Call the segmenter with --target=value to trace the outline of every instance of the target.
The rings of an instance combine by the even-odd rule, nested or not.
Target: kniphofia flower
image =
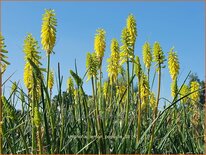
[[[38,107],[34,107],[34,116],[32,117],[34,117],[33,121],[35,126],[38,128],[39,127],[41,123],[41,119]]]
[[[95,51],[94,53],[90,54],[92,53],[87,53],[86,62],[86,67],[88,71],[87,74],[87,78],[88,76],[87,81],[92,77],[94,76],[95,78],[97,75],[97,71],[99,63],[99,60],[98,62],[97,57]]]
[[[32,66],[28,63],[30,62],[26,62],[24,69],[24,83],[26,87],[29,91],[29,93],[32,88],[33,84],[32,70]]]
[[[196,81],[192,81],[191,84],[190,88],[190,92],[192,93],[190,96],[191,99],[193,104],[194,104],[199,101],[200,97],[200,92],[196,90],[199,90],[200,88],[200,84]]]
[[[46,9],[42,19],[41,37],[41,43],[44,51],[45,50],[47,53],[47,55],[50,55],[53,51],[54,45],[55,47],[56,37],[56,29],[57,23],[54,10],[48,9],[48,10]]]
[[[121,61],[120,65],[121,64],[122,64],[128,60],[130,58],[134,58],[134,54],[132,50],[132,46],[131,41],[130,33],[127,27],[125,27],[122,31],[121,39],[122,43],[122,46],[120,47],[121,51],[120,55]]]
[[[140,84],[140,91],[141,105],[141,106],[142,111],[146,106],[147,105],[149,100],[150,90],[148,81],[148,77],[147,76],[143,74],[141,77]]]
[[[178,57],[176,52],[173,51],[173,47],[168,54],[169,54],[168,57],[168,66],[169,70],[172,80],[175,80],[175,77],[176,79],[179,73],[179,69],[180,69]]]
[[[165,57],[161,47],[159,43],[157,42],[155,42],[153,48],[153,49],[154,62],[156,62],[156,64],[160,65],[164,63],[165,59]]]
[[[49,74],[48,87],[51,91],[52,90],[54,83],[54,72],[52,71],[50,71]]]
[[[138,56],[135,57],[135,61],[134,70],[136,75],[139,79],[141,77],[141,73],[142,71],[140,61]]]
[[[97,58],[99,59],[100,63],[100,65],[103,58],[106,46],[105,35],[106,32],[102,29],[98,29],[95,36],[94,43],[94,49],[96,53]]]
[[[129,32],[130,36],[130,38],[132,46],[134,46],[136,40],[137,34],[136,21],[133,15],[131,14],[130,14],[127,19],[127,28]]]
[[[107,95],[109,91],[109,84],[106,80],[103,85],[103,93],[105,98],[107,98]]]
[[[40,95],[40,79],[37,79],[36,85],[35,87],[33,72],[33,67],[28,60],[29,59],[38,67],[40,68],[41,64],[40,62],[41,56],[39,54],[38,50],[39,48],[38,43],[35,39],[31,34],[28,34],[25,39],[24,42],[24,46],[23,50],[25,54],[25,59],[24,76],[24,83],[26,87],[29,91],[29,93],[33,93],[30,91],[34,88]]]
[[[74,83],[72,78],[70,76],[67,80],[67,91],[72,94],[74,93]]]
[[[184,84],[181,89],[180,92],[180,96],[181,98],[187,95],[188,93],[189,95],[189,89],[187,85],[185,84]],[[182,103],[187,103],[188,99],[188,97],[186,97],[182,99],[181,102]]]
[[[116,39],[113,39],[111,45],[111,55],[109,59],[108,60],[108,66],[107,68],[108,76],[110,80],[110,84],[115,83],[115,82],[117,79],[120,67],[120,60],[119,49],[119,45]]]
[[[150,69],[152,60],[152,56],[150,44],[147,42],[143,45],[142,49],[143,55],[143,61],[147,69]]]
[[[175,97],[176,93],[178,92],[177,79],[176,79],[172,81],[171,86],[171,96],[174,97]]]

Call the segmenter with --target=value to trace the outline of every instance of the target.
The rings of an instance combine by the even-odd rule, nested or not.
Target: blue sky
[[[98,28],[104,28],[106,32],[106,38],[107,46],[103,62],[104,79],[107,75],[106,68],[106,60],[110,54],[110,43],[112,38],[116,38],[120,41],[121,32],[126,23],[126,18],[131,12],[135,17],[137,21],[137,27],[138,35],[136,45],[135,55],[138,55],[142,60],[142,46],[146,40],[152,44],[156,41],[160,42],[166,56],[170,48],[174,46],[178,54],[180,61],[180,74],[179,83],[180,85],[190,70],[198,74],[199,78],[203,81],[205,73],[204,63],[205,61],[205,37],[204,39],[205,29],[204,2],[4,2],[2,4],[2,30],[9,53],[9,60],[11,64],[4,76],[4,80],[15,71],[15,73],[11,80],[16,81],[20,80],[22,87],[24,87],[23,80],[24,54],[22,51],[24,38],[28,33],[32,33],[34,37],[38,40],[41,48],[40,40],[41,20],[45,8],[50,8],[55,10],[57,17],[58,24],[57,31],[57,42],[54,50],[56,54],[51,56],[52,67],[56,72],[58,61],[61,65],[61,72],[64,77],[64,84],[63,89],[66,89],[66,80],[69,75],[69,70],[74,68],[74,60],[77,59],[78,71],[82,77],[85,72],[86,53],[94,50],[94,37],[95,33]],[[162,82],[162,90],[161,95],[170,98],[170,84],[171,80],[166,62],[166,67],[163,71]],[[84,87],[87,93],[91,94],[91,84],[85,82]],[[46,67],[46,57],[45,52],[40,49],[44,66]],[[11,83],[7,83],[5,87],[6,92],[10,91]],[[156,91],[154,86],[154,91]]]

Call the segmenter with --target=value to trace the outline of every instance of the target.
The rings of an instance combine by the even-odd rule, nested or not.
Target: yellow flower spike
[[[127,19],[127,28],[129,32],[132,46],[134,46],[136,40],[137,34],[136,21],[133,15],[131,14],[130,14]]]
[[[174,48],[172,48],[168,54],[169,54],[168,57],[168,66],[169,70],[172,80],[173,80],[178,76],[180,67],[179,64],[178,56],[177,56],[176,52],[173,51]]]
[[[180,92],[180,96],[181,98],[187,95],[188,93],[189,95],[189,90],[188,86],[184,84],[181,89]],[[183,98],[180,102],[183,103],[187,103],[188,99],[188,97]]]
[[[74,83],[71,77],[70,76],[67,80],[67,90],[68,92],[73,94],[74,92]]]
[[[100,63],[101,64],[104,54],[106,46],[105,35],[106,32],[102,29],[98,29],[96,32],[95,38],[94,41],[94,49],[96,53],[97,58],[99,59]]]
[[[103,85],[103,93],[105,98],[107,98],[107,95],[109,91],[108,87],[109,89],[109,84],[106,80]]]
[[[25,54],[25,59],[24,76],[24,83],[26,87],[29,91],[30,95],[32,92],[31,92],[33,88],[37,91],[38,95],[39,98],[41,93],[40,88],[40,79],[37,79],[37,82],[35,86],[34,87],[33,72],[33,66],[29,63],[28,58],[31,59],[36,66],[40,68],[41,64],[40,60],[41,58],[38,51],[39,48],[38,43],[35,39],[31,34],[28,34],[25,39],[24,42],[23,51]],[[43,79],[43,76],[42,77]]]
[[[134,70],[137,77],[140,78],[141,77],[141,73],[142,71],[140,61],[138,56],[136,56],[135,61]]]
[[[29,93],[32,88],[33,84],[32,69],[31,64],[30,66],[29,62],[26,62],[24,69],[24,83],[26,87],[29,91]]]
[[[127,62],[125,61],[129,58],[134,58],[134,53],[132,51],[131,45],[132,47],[130,35],[129,31],[127,27],[125,27],[122,31],[121,37],[122,45],[120,48],[122,52],[120,54],[122,60],[120,61]]]
[[[159,65],[163,64],[165,60],[165,57],[161,47],[159,43],[157,42],[155,42],[153,47],[153,51],[154,61],[155,62]]]
[[[171,96],[174,97],[175,97],[176,93],[178,92],[177,79],[176,79],[172,81],[171,86]]]
[[[41,34],[41,43],[44,51],[45,50],[47,53],[47,55],[50,55],[53,51],[54,45],[55,47],[56,37],[56,29],[57,23],[54,10],[48,9],[48,10],[46,9],[44,14],[43,15],[42,21]]]
[[[154,92],[151,92],[150,95],[150,105],[153,110],[155,109],[156,105],[156,98]]]
[[[140,92],[141,104],[141,108],[143,111],[146,106],[146,103],[147,105],[149,100],[150,90],[148,81],[148,77],[147,76],[143,74],[141,77],[140,84],[140,90],[141,88]]]
[[[97,71],[99,63],[99,60],[98,62],[97,58],[95,51],[94,53],[90,54],[92,53],[87,53],[86,62],[86,67],[88,71],[87,74],[87,78],[88,76],[87,81],[91,79],[90,78],[94,76],[96,77],[97,75]]]
[[[31,65],[29,63],[28,61],[25,65],[24,72],[24,84],[27,89],[28,89],[28,93],[31,95],[34,89],[36,91],[37,95],[37,99],[40,99],[41,97],[41,90],[40,79],[37,79],[36,84],[35,86],[34,82],[33,75],[32,71],[33,69]]]
[[[54,83],[54,72],[52,71],[50,71],[49,74],[48,87],[51,91],[52,90]]]
[[[34,107],[34,120],[33,118],[34,125],[38,128],[39,127],[41,123],[41,119],[40,114],[38,108],[39,107]]]
[[[192,93],[190,96],[191,100],[193,101],[190,101],[194,104],[199,101],[200,97],[200,92],[196,90],[199,90],[200,88],[200,84],[196,81],[192,81],[191,84],[190,88],[190,92]],[[197,92],[194,92],[195,91]]]
[[[24,41],[23,51],[25,54],[25,61],[27,61],[27,58],[33,59],[32,60],[36,65],[40,64],[39,60],[41,57],[40,58],[38,50],[39,48],[38,43],[32,35],[32,34],[29,33],[26,37]]]
[[[115,83],[117,79],[120,67],[120,58],[119,49],[119,45],[116,39],[113,39],[111,43],[111,55],[109,59],[108,60],[108,64],[107,68],[108,76],[110,80],[110,84]]]
[[[142,49],[143,53],[143,61],[147,69],[150,69],[152,60],[152,56],[150,44],[147,42],[143,45]]]

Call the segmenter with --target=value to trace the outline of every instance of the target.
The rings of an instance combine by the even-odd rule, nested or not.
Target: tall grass
[[[203,153],[204,137],[203,127],[204,115],[200,101],[200,92],[204,90],[197,81],[192,82],[190,86],[186,85],[190,72],[182,84],[178,84],[179,68],[180,68],[177,54],[171,49],[168,55],[168,66],[172,81],[176,85],[171,87],[172,100],[164,99],[164,92],[161,91],[161,75],[163,71],[167,72],[166,66],[167,57],[163,51],[160,43],[155,42],[152,49],[147,41],[143,47],[143,63],[142,65],[139,58],[135,53],[135,45],[137,34],[136,21],[133,15],[128,16],[127,23],[121,34],[121,45],[116,38],[111,41],[111,55],[108,61],[108,78],[103,78],[102,68],[106,46],[106,32],[102,29],[98,29],[95,36],[94,43],[94,52],[87,54],[85,77],[80,77],[75,62],[75,70],[70,70],[71,75],[67,81],[67,90],[62,90],[63,82],[60,63],[58,63],[56,77],[56,84],[54,74],[50,69],[51,59],[56,40],[56,30],[57,24],[54,10],[45,10],[43,17],[41,36],[41,42],[48,58],[46,69],[41,65],[41,58],[38,51],[39,49],[38,43],[30,33],[26,36],[23,49],[25,57],[24,82],[27,90],[23,90],[20,86],[18,82],[12,82],[12,88],[9,96],[2,95],[3,113],[0,126],[3,130],[0,130],[0,153],[37,153],[41,154],[48,153],[73,153],[77,154],[97,153],[101,154],[112,153]],[[91,80],[92,96],[87,95],[83,88],[87,75],[87,81]],[[6,57],[1,54],[3,59],[1,64],[7,65]],[[53,86],[57,85],[57,94],[52,94]],[[1,53],[6,53],[5,46],[1,43]],[[158,107],[160,103],[165,103],[164,108],[160,111]],[[157,83],[156,93],[152,92],[154,83]],[[16,104],[21,105],[21,110],[16,110]],[[1,65],[1,70],[3,70],[3,65]]]

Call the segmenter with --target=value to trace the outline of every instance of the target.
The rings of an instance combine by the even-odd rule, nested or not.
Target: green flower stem
[[[52,114],[51,109],[51,105],[50,104],[51,102],[50,101],[51,99],[48,92],[48,85],[49,77],[50,63],[50,54],[48,54],[47,61],[47,74],[46,89],[47,92],[46,93],[47,98],[47,102],[45,103],[47,103],[47,107],[49,110],[49,115],[52,131],[52,139],[53,141],[55,137],[54,132],[54,126]],[[52,153],[54,150],[54,145],[52,145],[51,150]]]
[[[114,93],[113,95],[113,89],[112,85],[108,84],[110,85],[110,91],[111,89],[110,94],[108,98],[109,98],[109,102],[111,106],[112,105],[112,101]]]
[[[157,116],[158,108],[159,100],[160,96],[160,92],[161,80],[161,64],[159,64],[158,71],[158,91],[157,95],[158,93],[157,98],[156,105],[154,111],[153,120],[155,120]],[[151,137],[150,141],[148,154],[151,154],[151,152],[153,144],[154,138],[154,133],[156,124],[156,120],[152,126]]]
[[[128,125],[129,111],[130,97],[130,81],[129,66],[129,58],[127,58],[127,97],[126,110],[125,121],[124,132],[125,136],[127,136],[128,130]],[[124,147],[123,150],[124,148],[124,153],[126,153],[127,140],[125,138],[124,143]]]
[[[174,107],[175,108],[173,116],[174,124],[176,122],[177,118],[177,112],[178,108],[177,110],[177,104],[175,104]],[[175,96],[174,94],[175,98],[174,101],[178,100],[178,90],[175,90]],[[175,80],[175,85],[177,85],[177,80]]]
[[[138,118],[137,133],[137,139],[136,143],[137,145],[140,139],[141,129],[141,100],[140,95],[141,91],[140,80],[141,77],[139,75],[138,80],[138,85],[139,83],[138,88],[138,100],[139,98],[138,107]]]
[[[60,74],[61,76],[60,71],[60,65],[58,62],[58,74],[59,88],[59,98],[60,110],[61,114],[60,112],[61,118],[61,127],[60,131],[61,129],[60,134],[60,148],[59,152],[61,153],[63,144],[64,132],[65,119],[64,116],[65,116],[64,111],[64,106],[62,100],[62,99],[61,85],[62,85]],[[78,85],[78,89],[79,90],[79,87]],[[80,92],[78,91],[78,93]],[[79,97],[79,93],[78,95]]]
[[[134,100],[133,101],[134,93],[134,82],[132,81],[131,85],[131,89],[132,93],[131,91],[132,97],[133,102]],[[132,74],[131,79],[134,75],[134,62],[132,62]],[[133,54],[134,56],[134,48],[135,48],[134,44],[132,46]]]
[[[92,87],[93,101],[95,106],[96,106],[96,102],[95,95],[96,97],[95,93],[96,95],[95,91],[94,80],[93,76],[91,79],[92,83]],[[97,118],[97,114],[96,116],[96,120],[99,120]],[[98,130],[98,126],[96,132],[96,134]],[[96,115],[96,112],[95,113]]]
[[[84,135],[83,134],[83,126],[82,113],[82,108],[79,94],[79,86],[78,88],[78,93],[77,91],[78,99],[79,111],[80,125],[80,136]],[[80,143],[79,146],[80,148],[79,149],[83,148],[82,147],[82,143]],[[82,138],[81,141],[83,140]]]
[[[46,87],[48,90],[48,84],[49,78],[50,64],[50,54],[48,54],[47,61],[47,80]]]
[[[41,92],[42,96],[41,94],[43,109],[44,117],[44,121],[46,136],[46,140],[48,147],[48,153],[51,153],[52,155],[53,151],[51,149],[51,145],[49,133],[48,124],[47,118],[45,104],[44,95],[43,88],[43,84],[41,80]]]
[[[149,121],[148,121],[150,117],[150,106],[148,102],[146,105],[146,112],[148,125],[149,125]],[[149,67],[147,71],[148,77],[148,82],[150,88],[150,77],[149,79],[150,75],[150,69]],[[150,102],[150,99],[149,100]]]
[[[126,118],[125,123],[126,121],[125,126],[127,130],[128,125],[128,121],[129,109],[130,95],[130,87],[129,80],[130,82],[129,68],[129,58],[127,58],[127,100],[126,109],[126,113],[125,120]]]
[[[104,117],[106,112],[106,106],[105,101],[103,104],[102,95],[102,65],[101,63],[100,70],[100,87],[99,91],[100,89],[99,95],[100,93],[99,99],[100,97],[100,104],[101,110],[100,108],[101,116],[103,116],[104,118],[102,119],[100,119],[101,131],[101,135],[104,136],[100,139],[102,139],[102,149],[103,147],[102,151],[104,155],[106,152],[106,141],[104,132],[105,122],[106,124],[105,120],[105,117]]]
[[[35,142],[36,136],[36,128],[34,122],[34,112],[35,104],[34,100],[35,100],[34,96],[34,92],[33,90],[32,97],[32,121],[31,119],[32,123],[32,153],[35,154],[36,152],[36,140]]]
[[[99,116],[99,110],[98,105],[96,101],[96,94],[94,86],[94,78],[93,77],[91,78],[92,82],[92,86],[93,96],[94,104],[96,108],[95,112],[96,120],[97,124],[96,122],[96,136],[99,136],[100,125]],[[98,137],[99,143],[99,147],[100,149],[101,147],[101,141]],[[96,79],[95,77],[95,86],[97,89],[97,84]],[[101,153],[101,148],[99,151],[99,153]]]
[[[100,81],[99,90],[99,94],[98,92],[99,98],[99,108],[101,116],[104,116],[101,114],[105,113],[105,108],[106,110],[105,104],[103,107],[102,100],[102,66],[100,66],[99,80]],[[104,121],[103,122],[104,124]]]

